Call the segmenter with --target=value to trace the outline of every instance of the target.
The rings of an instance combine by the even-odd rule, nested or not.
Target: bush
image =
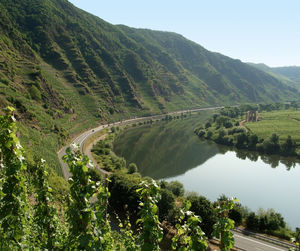
[[[131,213],[138,210],[139,201],[139,197],[136,191],[141,180],[139,177],[128,175],[113,174],[110,179],[112,180],[109,184],[109,190],[111,194],[111,196],[109,199],[109,203],[112,207],[116,209],[116,210],[123,211],[125,206],[127,205],[130,212]]]
[[[200,130],[198,133],[199,138],[200,137],[203,137],[205,135],[205,131],[204,130]]]
[[[210,122],[206,122],[205,127],[207,130],[210,126],[211,128],[211,123]]]
[[[240,133],[235,136],[235,146],[238,148],[244,148],[247,144],[248,139],[247,135],[243,132],[244,133]]]
[[[213,132],[210,130],[208,130],[206,134],[206,139],[211,139],[213,135]]]
[[[131,174],[132,174],[138,171],[137,165],[134,163],[130,163],[128,167],[128,173]]]
[[[251,149],[255,149],[256,147],[257,142],[258,144],[258,136],[256,134],[252,134],[248,136],[248,147]]]
[[[206,235],[210,238],[213,231],[213,226],[217,221],[217,216],[213,206],[211,202],[203,196],[199,196],[192,194],[187,197],[187,199],[191,202],[191,206],[190,210],[194,212],[195,214],[200,216],[202,218],[202,222],[200,225],[202,229],[206,234]]]
[[[252,212],[247,216],[246,221],[246,227],[250,229],[250,230],[254,230],[255,231],[259,229],[259,219],[254,212]]]
[[[232,128],[233,126],[233,124],[229,121],[228,121],[224,123],[224,127],[227,128]]]
[[[166,189],[161,189],[161,198],[158,202],[159,212],[159,216],[161,220],[165,219],[168,217],[169,213],[175,206],[175,198],[174,194],[170,191]]]
[[[289,134],[286,140],[283,144],[282,143],[280,147],[281,149],[281,153],[284,155],[289,156],[296,155],[296,142],[293,140],[292,139],[290,135]]]
[[[261,209],[260,209],[257,215],[253,212],[250,213],[246,219],[246,224],[247,228],[257,231],[258,230],[262,232],[265,232],[276,231],[282,228],[285,228],[286,224],[283,218],[280,213],[276,213],[273,209],[270,209],[265,211]]]
[[[283,218],[280,213],[276,213],[274,210],[270,209],[266,211],[262,210],[259,213],[259,217],[260,221],[259,228],[261,231],[271,230],[276,231],[274,230],[279,230],[280,228],[284,228],[286,224],[285,223]]]
[[[242,213],[242,211],[240,207],[238,206],[234,206],[234,207],[229,213],[229,218],[233,220],[234,220],[235,223],[235,227],[239,226],[240,224],[241,226],[243,216]]]
[[[265,153],[272,154],[279,153],[280,148],[279,143],[279,136],[274,133],[269,139],[265,140],[264,140],[263,144],[263,148]]]
[[[166,189],[167,189],[173,193],[176,197],[183,196],[185,191],[184,188],[183,184],[178,181],[171,181],[171,182],[167,184]]]

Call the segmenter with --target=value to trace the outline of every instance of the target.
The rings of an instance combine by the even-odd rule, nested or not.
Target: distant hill
[[[288,67],[278,67],[272,68],[273,72],[277,73],[290,79],[295,82],[300,84],[300,66],[290,66]]]
[[[289,85],[298,89],[300,89],[300,68],[299,66],[295,66],[275,67],[270,67],[264,64],[259,64],[249,63],[249,65],[253,66],[270,74],[279,79],[283,82]]]
[[[124,26],[116,26],[77,8],[65,0],[0,0],[0,108],[11,104],[17,108],[16,115],[22,123],[22,138],[32,149],[49,151],[48,156],[55,154],[48,149],[58,148],[69,136],[93,125],[98,121],[117,119],[132,116],[131,114],[150,114],[192,107],[235,104],[247,102],[268,102],[299,98],[299,91],[280,79],[246,64],[217,53],[213,53],[180,35],[173,33],[131,28]]]

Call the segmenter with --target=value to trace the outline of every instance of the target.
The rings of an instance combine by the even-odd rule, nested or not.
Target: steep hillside
[[[250,65],[267,73],[275,77],[286,84],[299,90],[300,90],[300,67],[298,66],[275,67],[270,67],[264,64],[260,64],[248,63]]]
[[[164,32],[128,28],[124,26],[119,27],[126,32],[126,34],[136,41],[141,43],[150,50],[153,45],[159,45],[165,53],[173,58],[179,63],[188,71],[190,76],[197,78],[197,86],[201,85],[200,82],[204,83],[212,94],[220,100],[224,101],[227,100],[238,103],[245,102],[269,102],[278,99],[283,99],[291,94],[292,89],[277,78],[261,72],[238,60],[234,60],[221,54],[208,51],[199,45],[186,39],[182,36],[177,34]]]
[[[300,67],[298,66],[290,66],[288,67],[276,67],[272,68],[273,72],[274,72],[283,76],[284,76],[297,83],[300,84]]]
[[[279,80],[248,65],[219,54],[209,52],[199,45],[188,40],[177,34],[146,30],[135,29],[123,26],[114,26],[75,7],[66,0],[0,0],[0,108],[11,104],[17,108],[16,114],[21,124],[22,139],[33,152],[43,152],[60,173],[55,151],[69,138],[69,134],[75,134],[97,122],[128,117],[132,114],[150,114],[190,107],[251,102],[267,102],[298,98],[299,93]]]

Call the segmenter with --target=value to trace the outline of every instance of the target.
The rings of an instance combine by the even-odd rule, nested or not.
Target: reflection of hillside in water
[[[149,176],[158,179],[173,177],[184,174],[185,172],[202,164],[212,157],[219,153],[224,154],[228,151],[233,149],[226,146],[218,145],[214,143],[200,140],[193,132],[194,128],[205,119],[205,115],[181,120],[181,119],[169,122],[161,122],[150,125],[146,125],[126,130],[118,136],[115,142],[114,149],[117,155],[124,157],[128,163],[135,162],[138,166],[139,170],[143,176]],[[236,156],[241,159],[248,159],[252,161],[257,161],[259,157],[273,168],[277,167],[280,163],[284,164],[288,170],[295,166],[295,160],[288,158],[281,158],[280,156],[260,155],[256,151],[236,150]]]
[[[161,122],[155,125],[149,126],[144,126],[127,130],[116,140],[114,149],[117,155],[122,156],[127,160],[127,163],[133,162],[137,164],[140,172],[144,176],[149,176],[158,179],[172,177],[180,175],[193,168],[200,165],[213,156],[218,153],[217,146],[214,144],[200,141],[198,137],[192,132],[195,127],[195,121],[189,119],[187,120],[178,120],[166,123]]]
[[[286,166],[286,170],[288,170],[288,171],[292,168],[294,168],[299,161],[299,160],[292,158],[284,157],[277,155],[262,155],[259,153],[254,151],[240,150],[235,149],[236,155],[239,159],[244,159],[242,160],[248,159],[255,162],[256,161],[260,158],[264,163],[268,164],[273,168],[274,168],[278,167],[280,163]],[[217,146],[219,153],[225,154],[228,151],[233,149],[226,146],[218,145]]]

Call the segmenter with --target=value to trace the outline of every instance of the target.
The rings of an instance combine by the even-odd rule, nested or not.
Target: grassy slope
[[[259,115],[263,120],[253,123],[245,123],[245,126],[250,129],[253,133],[257,134],[259,138],[266,138],[270,137],[274,133],[280,136],[280,142],[282,143],[287,137],[289,135],[295,140],[298,146],[300,145],[300,136],[299,132],[300,120],[300,110],[281,110],[279,111],[263,112]]]

